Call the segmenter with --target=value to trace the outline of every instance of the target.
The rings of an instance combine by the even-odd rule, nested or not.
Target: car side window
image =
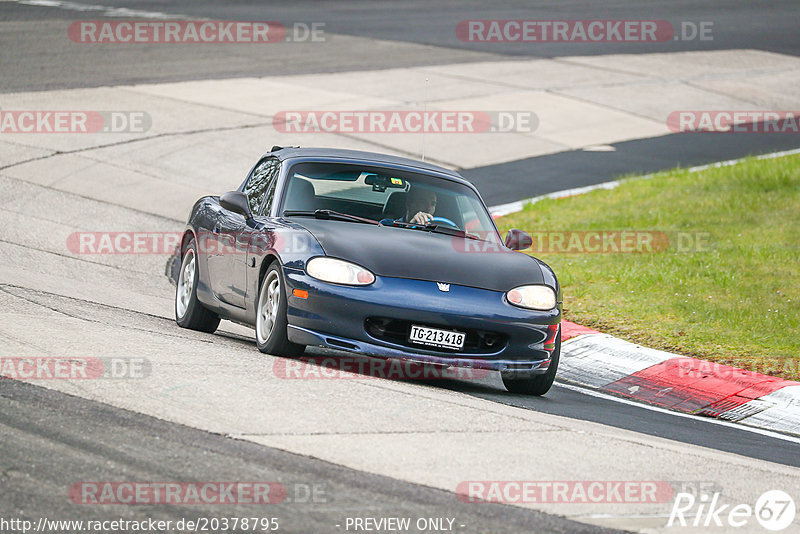
[[[274,194],[275,188],[275,184],[280,166],[279,160],[275,158],[266,158],[260,162],[253,171],[247,182],[244,191],[247,195],[252,213],[256,215],[262,215],[269,212]]]

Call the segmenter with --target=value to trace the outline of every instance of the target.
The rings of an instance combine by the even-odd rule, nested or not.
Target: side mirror
[[[237,191],[230,191],[221,195],[219,201],[221,206],[227,210],[243,215],[247,219],[252,219],[252,213],[250,209],[248,198],[245,193]]]
[[[532,237],[527,233],[518,229],[510,229],[505,238],[505,246],[512,250],[523,250],[532,246]]]

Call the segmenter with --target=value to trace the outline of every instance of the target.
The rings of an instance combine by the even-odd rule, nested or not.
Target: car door
[[[244,187],[244,191],[247,195],[254,218],[248,221],[242,216],[238,216],[232,223],[229,229],[231,236],[230,240],[232,253],[228,255],[227,268],[229,275],[228,279],[229,283],[225,296],[226,301],[240,308],[245,308],[247,280],[251,258],[249,252],[254,234],[260,232],[263,225],[263,218],[269,213],[281,164],[277,158],[271,157],[263,160],[254,168]]]
[[[230,281],[229,259],[231,254],[234,250],[233,229],[239,226],[239,219],[243,219],[242,216],[228,210],[217,204],[213,204],[211,208],[212,212],[208,218],[209,224],[207,228],[201,229],[198,235],[198,245],[201,256],[205,258],[210,288],[217,299],[226,304],[232,304],[229,293]]]

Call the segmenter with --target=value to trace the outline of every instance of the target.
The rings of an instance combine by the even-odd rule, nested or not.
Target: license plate
[[[425,345],[459,350],[463,348],[466,335],[465,333],[444,330],[416,325],[412,325],[409,338],[409,342]]]

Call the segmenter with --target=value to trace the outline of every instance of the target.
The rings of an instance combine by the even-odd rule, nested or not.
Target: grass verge
[[[646,179],[627,180],[613,190],[598,190],[576,197],[543,200],[497,220],[500,229],[521,228],[534,236],[533,254],[547,262],[556,272],[563,287],[565,318],[644,345],[800,381],[800,155],[772,159],[748,159],[738,164],[695,172],[677,170],[660,173]],[[633,252],[613,252],[629,244]]]

